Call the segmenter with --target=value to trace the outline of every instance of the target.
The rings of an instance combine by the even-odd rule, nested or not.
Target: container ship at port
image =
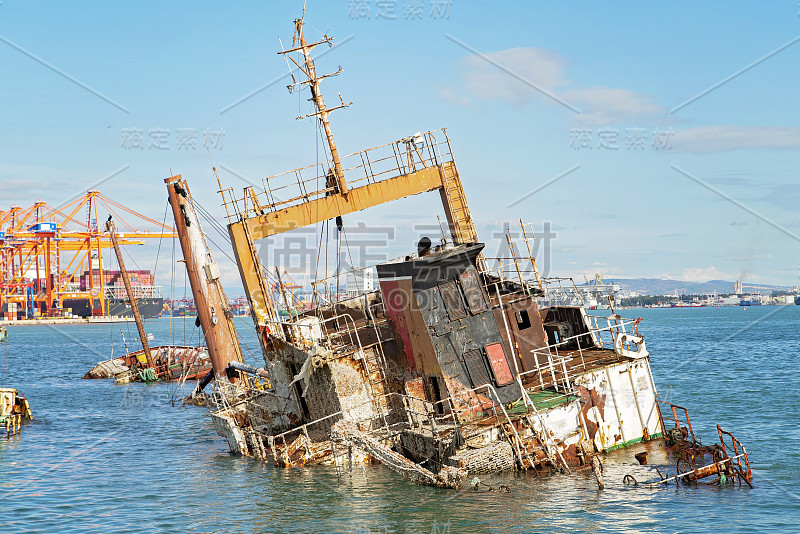
[[[100,283],[99,271],[95,270],[92,282],[88,279],[93,277],[86,270],[80,277],[79,282],[71,282],[64,285],[64,291],[59,294],[60,299],[54,299],[53,305],[58,311],[60,316],[83,318],[101,316],[131,318],[132,314],[131,307],[119,271],[103,270],[104,284]],[[130,277],[133,291],[143,318],[151,318],[161,316],[164,307],[163,286],[155,285],[153,275],[148,270],[130,271]],[[23,320],[46,316],[45,309],[41,300],[37,303],[35,294],[32,290],[20,301],[11,300],[3,305],[2,320]],[[103,288],[104,302],[100,300],[101,286]]]
[[[128,271],[134,295],[137,300],[139,311],[143,318],[150,318],[160,316],[164,307],[163,286],[154,284],[154,275],[148,270]],[[91,275],[87,270],[81,276],[75,292],[65,294],[62,303],[63,308],[70,310],[73,316],[82,317],[88,317],[94,315],[93,310],[99,309],[99,297],[92,296],[90,287],[97,288],[101,287],[99,270],[95,270]],[[131,307],[121,277],[120,271],[103,270],[103,284],[105,300],[105,315],[115,317],[132,317]]]

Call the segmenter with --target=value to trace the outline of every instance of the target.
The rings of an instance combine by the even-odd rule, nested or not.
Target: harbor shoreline
[[[0,326],[19,325],[55,325],[78,324],[122,323],[133,322],[133,317],[119,317],[99,316],[101,317],[71,318],[46,318],[15,320],[0,320]]]

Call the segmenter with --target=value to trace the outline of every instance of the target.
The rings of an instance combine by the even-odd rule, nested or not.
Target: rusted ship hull
[[[318,462],[344,462],[342,454],[363,458],[372,457],[391,463],[414,481],[454,487],[467,475],[517,469],[569,469],[585,465],[593,454],[660,437],[663,432],[644,340],[633,332],[633,322],[614,317],[600,319],[607,324],[590,326],[590,320],[580,308],[549,308],[539,312],[533,294],[501,292],[491,295],[492,286],[480,285],[473,257],[465,263],[463,250],[451,255],[460,261],[443,283],[445,292],[471,293],[473,307],[460,297],[446,305],[440,283],[414,293],[413,280],[394,277],[381,279],[381,291],[315,314],[331,316],[321,321],[313,314],[281,328],[296,332],[298,344],[274,337],[271,384],[289,386],[243,398],[240,403],[211,412],[216,427],[236,453],[271,458],[280,466],[305,465]],[[552,332],[574,332],[549,345],[543,317]],[[436,477],[445,467],[448,477]],[[526,311],[522,324],[516,319]]]
[[[19,434],[22,423],[33,421],[33,415],[27,399],[14,388],[0,388],[0,429],[4,429],[6,438]]]
[[[176,346],[160,346],[149,348],[155,360],[155,367],[147,368],[143,350],[132,352],[121,357],[100,362],[84,375],[83,379],[91,379],[114,378],[121,383],[157,380],[197,380],[203,377],[211,368],[211,363],[204,347]]]
[[[329,461],[341,465],[373,458],[419,483],[456,488],[468,475],[531,468],[538,472],[565,471],[593,465],[595,456],[640,442],[662,438],[665,432],[645,341],[638,329],[640,320],[625,320],[610,310],[608,316],[589,316],[582,307],[553,306],[544,281],[538,278],[533,257],[518,257],[511,244],[512,258],[485,258],[482,243],[462,240],[473,233],[464,202],[458,201],[462,222],[458,240],[431,248],[429,240],[421,240],[418,253],[376,266],[380,290],[310,310],[281,322],[257,289],[266,285],[247,258],[252,248],[249,232],[282,231],[280,223],[264,215],[230,225],[244,287],[253,289],[249,299],[272,387],[258,392],[242,384],[218,383],[217,404],[211,415],[218,433],[226,438],[233,452],[272,460],[283,467]],[[431,160],[414,161],[412,155],[394,171],[410,182],[417,173],[442,177],[463,201],[457,170],[434,149]],[[365,161],[379,158],[366,152],[356,155]],[[356,204],[360,189],[353,189],[348,198]],[[435,137],[426,135],[424,143],[436,143]],[[498,268],[487,268],[492,261],[501,262]],[[521,265],[532,265],[525,273]]]
[[[464,384],[454,375],[435,375],[457,393],[439,400],[429,396],[430,377],[405,381],[405,392],[391,391],[392,379],[376,381],[369,371],[379,372],[380,350],[363,349],[373,335],[363,335],[358,351],[331,357],[330,353],[306,352],[306,358],[330,358],[281,394],[273,389],[242,394],[242,388],[219,389],[224,398],[238,398],[238,402],[215,408],[211,415],[217,432],[226,439],[232,452],[267,460],[285,468],[325,464],[350,467],[357,463],[380,462],[419,484],[458,488],[467,477],[517,470],[530,470],[545,474],[593,468],[594,458],[615,450],[653,441],[669,445],[671,463],[684,459],[679,467],[684,483],[713,475],[750,484],[752,477],[744,448],[702,460],[705,451],[687,430],[688,417],[663,417],[643,338],[629,329],[636,323],[613,316],[602,318],[606,325],[597,325],[579,308],[542,309],[541,318],[556,312],[583,318],[575,337],[539,349],[540,354],[548,353],[533,372],[523,371],[515,383],[521,398],[508,404],[501,402],[494,379],[484,385]],[[314,415],[290,416],[287,396],[303,396],[304,380],[308,380],[303,410],[315,405]],[[382,352],[387,363],[382,369],[403,369],[403,354],[389,350]],[[356,323],[354,332],[365,334],[370,325]],[[379,330],[386,317],[377,312],[373,317]],[[329,392],[324,409],[318,404],[323,392]],[[591,346],[567,346],[578,338]],[[391,337],[383,341],[386,349],[398,340]],[[298,366],[303,356],[295,352],[296,361],[288,367]],[[317,418],[300,425],[303,416]],[[600,485],[603,477],[594,464]]]
[[[664,437],[665,429],[644,338],[638,331],[639,320],[624,320],[611,309],[608,316],[588,316],[583,308],[555,304],[549,284],[560,285],[560,280],[540,278],[525,225],[520,221],[527,256],[518,254],[511,234],[506,234],[509,255],[499,259],[484,256],[446,131],[419,132],[403,139],[339,158],[328,119],[329,112],[349,104],[327,108],[318,87],[327,76],[317,76],[310,49],[333,39],[327,36],[309,45],[303,34],[303,19],[297,19],[291,48],[283,50],[308,78],[294,82],[290,89],[308,87],[331,160],[263,179],[264,191],[248,186],[241,197],[220,185],[233,250],[264,358],[263,370],[243,365],[240,353],[222,354],[233,340],[220,343],[215,359],[216,382],[211,409],[213,424],[234,453],[266,459],[287,467],[329,462],[342,467],[375,460],[417,483],[457,489],[467,476],[513,470],[563,471],[592,466],[602,487],[600,456],[613,450]],[[446,221],[439,246],[424,236],[413,254],[374,266],[380,289],[341,300],[338,262],[335,280],[314,281],[315,309],[294,306],[278,271],[262,266],[255,242],[304,226],[336,224],[336,231],[343,234],[344,216],[393,201],[429,192],[439,193]],[[185,182],[178,175],[166,180],[189,273],[202,289],[220,278],[201,235]],[[220,304],[210,301],[197,309],[207,338],[217,341],[212,329],[218,322]],[[675,417],[681,438],[670,443],[698,451],[696,441],[687,439]],[[281,315],[269,288],[276,287],[288,314]],[[714,468],[699,465],[698,476]],[[326,289],[325,299],[317,293],[318,284]],[[257,381],[267,375],[267,385]]]

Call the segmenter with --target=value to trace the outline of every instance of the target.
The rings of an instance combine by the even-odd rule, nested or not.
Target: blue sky
[[[319,73],[345,68],[343,75],[322,82],[327,101],[354,101],[352,108],[334,113],[332,123],[340,152],[346,154],[428,130],[447,127],[479,234],[492,254],[500,248],[499,233],[505,223],[523,218],[541,232],[547,222],[556,235],[540,260],[556,276],[659,277],[701,281],[720,278],[789,285],[798,284],[800,239],[799,193],[800,95],[800,19],[798,2],[676,2],[653,4],[634,2],[437,2],[440,13],[432,14],[432,1],[371,2],[309,2],[305,29],[310,40],[326,32],[342,44],[317,61]],[[219,136],[211,152],[225,186],[235,186],[315,162],[315,127],[310,120],[296,121],[295,116],[310,112],[307,93],[289,95],[286,86],[286,63],[276,52],[291,41],[292,22],[301,12],[303,2],[44,2],[4,0],[0,4],[0,114],[4,126],[0,148],[0,209],[41,199],[55,206],[124,169],[97,187],[106,195],[161,221],[167,201],[163,181],[172,171],[186,176],[196,200],[220,218],[223,213],[201,132]],[[414,246],[413,222],[437,225],[438,197],[428,195],[348,217],[345,226],[363,224],[394,227],[386,255],[400,255]],[[155,265],[154,244],[132,252],[141,268]],[[238,278],[233,265],[217,252],[228,285],[235,289]],[[123,147],[132,130],[142,131],[143,148]],[[168,132],[162,150],[149,146],[152,132]],[[179,130],[185,140],[194,132],[196,149],[178,147]],[[158,278],[170,276],[162,259]]]

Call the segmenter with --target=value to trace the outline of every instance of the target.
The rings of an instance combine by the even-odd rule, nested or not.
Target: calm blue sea
[[[606,489],[600,493],[589,473],[537,478],[529,474],[496,476],[485,482],[511,486],[510,493],[441,490],[416,486],[383,467],[369,467],[337,479],[334,468],[279,469],[257,461],[229,455],[226,443],[214,433],[205,408],[172,405],[169,401],[176,389],[167,384],[118,386],[109,381],[81,381],[82,375],[98,361],[122,352],[120,329],[133,339],[136,330],[129,325],[11,326],[8,347],[11,383],[28,397],[37,419],[12,440],[0,439],[0,532],[288,532],[427,533],[498,532],[646,532],[651,533],[800,532],[800,380],[800,306],[748,308],[624,310],[623,316],[645,318],[639,327],[645,335],[660,396],[689,408],[694,428],[707,443],[715,440],[715,423],[733,432],[746,445],[754,467],[755,489],[731,487],[632,488],[622,485],[621,476],[636,461],[623,451],[606,475]],[[177,319],[170,330],[177,341],[198,339],[193,323]],[[167,342],[171,323],[162,319],[147,324],[159,344]]]

